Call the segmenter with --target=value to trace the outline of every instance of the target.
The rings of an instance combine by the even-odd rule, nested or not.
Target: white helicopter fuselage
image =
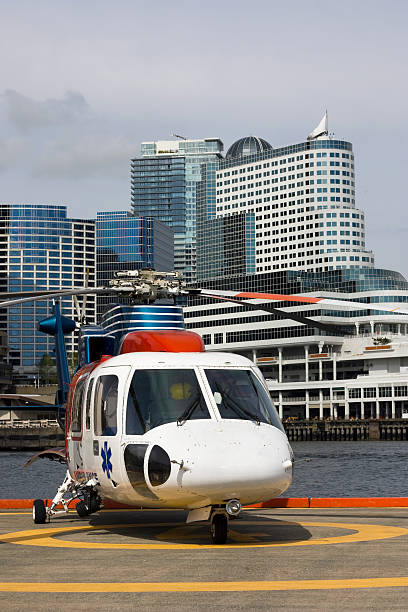
[[[135,352],[110,358],[78,375],[71,397],[72,413],[67,430],[67,455],[69,471],[77,481],[96,480],[101,496],[120,503],[148,508],[173,508],[194,509],[223,504],[234,498],[245,504],[263,501],[282,494],[291,484],[293,455],[275,409],[266,405],[269,395],[263,376],[250,360],[238,355],[212,352],[193,353]],[[258,398],[259,414],[254,414],[254,397]]]

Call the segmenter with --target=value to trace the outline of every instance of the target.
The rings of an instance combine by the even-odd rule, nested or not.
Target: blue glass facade
[[[256,270],[255,211],[238,212],[224,217],[217,217],[216,178],[216,173],[224,159],[220,161],[207,163],[201,167],[201,181],[197,184],[196,201],[197,218],[196,241],[197,258],[196,271],[196,280],[201,281],[207,279],[223,278],[231,275],[254,274]]]
[[[196,277],[196,193],[197,185],[201,178],[202,164],[221,159],[222,143],[219,139],[162,141],[142,143],[141,157],[131,160],[131,199],[133,212],[136,216],[157,218],[174,229],[174,269],[182,273],[187,283],[193,282]]]
[[[2,263],[0,269],[0,291],[19,291],[60,289],[84,286],[87,276],[89,287],[95,286],[95,222],[91,220],[69,219],[65,206],[22,204],[2,205],[0,207],[0,255]],[[9,339],[9,361],[13,366],[15,373],[35,375],[40,359],[45,353],[52,354],[53,339],[37,331],[35,324],[49,313],[49,301],[28,302],[29,303],[0,311],[0,328],[7,331]],[[87,302],[87,320],[94,323],[95,311],[95,297],[89,296]],[[68,298],[61,301],[63,315],[70,317],[74,316],[72,299]],[[67,348],[69,352],[75,350],[75,340],[73,336],[67,338]]]
[[[173,251],[173,230],[157,219],[136,217],[126,211],[97,212],[96,228],[97,262],[97,285],[107,285],[117,270],[131,270],[145,268],[153,268],[160,271],[172,271],[174,266]],[[98,297],[98,317],[101,315],[107,304],[112,304],[112,299],[108,297]]]

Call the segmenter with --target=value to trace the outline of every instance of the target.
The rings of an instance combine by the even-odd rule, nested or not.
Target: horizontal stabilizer
[[[57,461],[61,463],[66,463],[66,455],[65,448],[56,448],[44,450],[36,454],[29,459],[24,465],[24,467],[27,467],[36,461],[41,458],[46,458],[52,461]]]

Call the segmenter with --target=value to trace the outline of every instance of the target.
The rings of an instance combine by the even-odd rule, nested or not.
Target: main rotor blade
[[[69,297],[74,295],[91,294],[109,294],[113,293],[112,289],[101,287],[96,288],[85,288],[54,291],[53,290],[40,292],[28,292],[33,294],[28,297],[12,299],[6,301],[0,302],[0,308],[6,308],[24,303],[44,300],[61,297]],[[23,291],[20,295],[24,294]]]
[[[302,323],[302,324],[317,328],[327,332],[335,332],[344,335],[348,335],[346,330],[331,324],[318,321],[311,319],[295,313],[283,311],[270,306],[266,306],[262,304],[254,304],[253,302],[243,301],[237,299],[212,295],[211,296],[201,293],[203,297],[236,303],[246,308],[258,311],[263,311],[271,313],[282,319],[290,319],[294,321]]]
[[[85,287],[74,287],[69,289],[58,289],[23,291],[16,291],[0,292],[0,300],[5,300],[8,298],[12,299],[22,297],[31,297],[44,295],[45,296],[58,293],[69,292],[74,292],[78,290],[85,289]]]
[[[387,306],[375,304],[321,297],[299,296],[280,294],[249,292],[225,291],[219,290],[193,289],[189,291],[191,295],[200,295],[217,298],[218,297],[229,297],[238,298],[257,299],[277,301],[286,301],[315,304],[319,304],[338,308],[345,307],[357,310],[375,310],[383,312],[390,312],[394,314],[399,314],[408,315],[408,309],[404,308]]]

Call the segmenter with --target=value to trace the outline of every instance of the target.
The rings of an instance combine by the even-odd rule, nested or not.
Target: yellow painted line
[[[115,513],[126,512],[124,513],[133,512],[143,513],[152,512],[182,512],[188,510],[181,508],[116,508],[118,509],[112,508],[106,508],[98,511],[98,513]]]
[[[151,523],[147,524],[89,525],[70,527],[39,528],[30,530],[23,530],[0,535],[0,541],[21,545],[78,549],[108,549],[131,550],[179,550],[235,548],[283,547],[340,544],[386,539],[408,535],[408,529],[391,526],[352,523],[311,522],[296,521],[292,525],[306,527],[327,527],[355,531],[350,534],[321,538],[302,540],[269,542],[252,540],[258,536],[265,537],[274,537],[269,534],[253,534],[249,532],[237,531],[241,526],[233,526],[233,533],[238,542],[224,545],[179,543],[147,543],[87,542],[63,540],[54,537],[65,533],[98,530],[104,529],[108,531],[121,529],[151,527],[171,527],[171,525]],[[174,537],[179,540],[197,536],[197,530],[202,531],[202,526],[193,527],[184,525],[168,529],[165,533],[165,538],[170,539]],[[250,525],[276,527],[283,523],[267,521],[248,521],[242,525]],[[291,525],[291,522],[285,522],[284,525]],[[156,538],[164,537],[159,533]],[[207,541],[208,536],[206,532],[205,537]]]
[[[14,512],[0,512],[0,517],[6,515],[31,515],[32,517],[32,511],[30,512],[20,512],[16,511]]]
[[[41,583],[25,582],[0,582],[0,592],[63,593],[143,593],[166,592],[230,592],[283,591],[320,590],[408,587],[408,576],[401,577],[384,577],[360,579],[316,580],[293,580],[259,581],[213,582],[146,582],[134,583],[118,582],[114,583],[70,582],[66,583],[46,582]]]

